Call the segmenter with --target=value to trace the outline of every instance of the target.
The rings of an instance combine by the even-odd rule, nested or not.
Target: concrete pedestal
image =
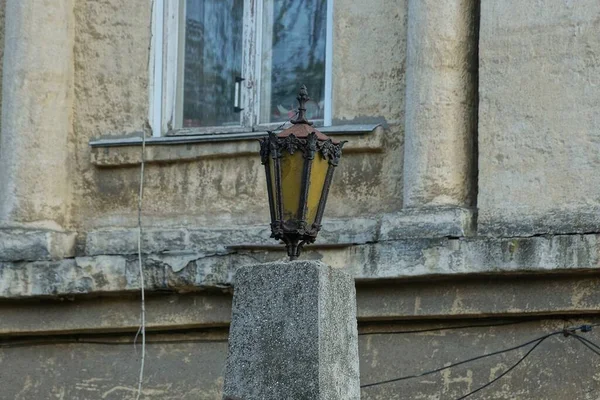
[[[225,377],[224,400],[320,400],[354,400],[360,398],[355,286],[353,279],[347,273],[314,261],[295,261],[272,263],[243,267],[236,272],[232,319],[229,341],[229,352]]]

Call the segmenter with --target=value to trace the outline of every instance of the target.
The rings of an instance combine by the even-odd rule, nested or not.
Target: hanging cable
[[[576,334],[572,334],[571,336],[572,336],[580,342],[585,346],[591,351],[600,356],[600,346],[589,340]]]
[[[137,333],[134,339],[134,347],[138,337],[141,333],[142,341],[142,345],[140,367],[138,384],[136,400],[139,400],[141,395],[144,373],[146,350],[146,319],[145,296],[145,286],[142,256],[142,250],[141,246],[142,242],[142,216],[143,194],[144,186],[145,152],[146,137],[145,130],[142,134],[141,160],[140,165],[140,180],[138,201],[137,214],[138,236],[137,244],[138,250],[138,260],[140,287],[141,298],[140,315],[140,325]]]
[[[298,111],[296,111],[293,116],[289,118],[289,119],[285,121],[272,131],[278,131],[283,129],[287,123],[289,123],[298,115]]]
[[[538,321],[540,319],[519,319],[521,320],[508,321],[495,323],[483,324],[460,325],[447,327],[431,328],[411,330],[402,330],[367,332],[363,332],[358,334],[359,336],[382,335],[406,334],[423,333],[443,331],[450,330],[465,329],[476,328],[497,327],[513,325],[525,323],[534,321]]]
[[[561,331],[554,332],[549,336],[542,339],[537,343],[521,358],[507,370],[497,377],[484,385],[455,400],[462,400],[486,388],[508,374],[530,355],[542,342],[551,336],[562,334],[567,337],[572,337],[576,339],[586,346],[590,350],[600,356],[600,352],[591,347],[594,346],[600,349],[598,345],[587,339],[576,334],[577,331],[586,332],[591,332],[593,327],[600,325],[598,324],[591,325],[584,325],[574,328],[568,328]]]
[[[38,338],[26,340],[18,340],[5,343],[0,343],[0,349],[5,348],[16,348],[23,347],[44,346],[61,344],[86,345],[120,346],[131,346],[132,342],[130,341],[114,341],[90,339],[82,339],[69,337],[61,338],[52,337],[50,338]],[[162,339],[146,340],[146,346],[153,345],[175,344],[196,343],[227,343],[228,339],[207,339],[200,338],[196,339]]]
[[[418,374],[405,376],[378,382],[361,385],[361,389],[372,387],[415,378],[426,376],[478,360],[513,351],[530,345],[535,344],[533,348],[527,353],[525,357],[529,355],[537,346],[550,337],[561,334],[570,335],[575,335],[576,331],[586,332],[590,332],[593,327],[600,325],[600,324],[595,324],[591,325],[583,325],[549,333],[519,345],[505,349],[490,353],[474,357],[443,367],[428,371]],[[523,360],[521,360],[498,378],[488,383],[478,390],[485,388],[504,376]]]
[[[537,341],[533,347],[522,357],[518,361],[505,371],[497,377],[476,389],[460,397],[455,400],[462,400],[490,386],[494,383],[502,378],[507,375],[527,358],[537,347],[547,339],[552,336],[562,333],[563,332],[556,332],[546,336]]]
[[[513,351],[530,345],[551,336],[563,332],[554,332],[537,338],[517,346],[482,355],[471,358],[454,363],[447,366],[424,372],[420,374],[405,376],[388,380],[367,384],[361,386],[361,388],[367,388],[400,381],[405,380],[426,376],[452,368],[461,365],[496,355]]]

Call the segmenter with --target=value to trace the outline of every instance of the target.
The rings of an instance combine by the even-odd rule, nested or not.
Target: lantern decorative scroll
[[[298,96],[299,107],[297,118],[291,121],[292,126],[278,134],[268,131],[268,137],[261,139],[261,160],[265,168],[271,221],[272,237],[285,243],[290,261],[298,258],[303,246],[314,242],[321,227],[321,223],[334,171],[340,160],[344,142],[334,141],[313,127],[311,122],[306,119],[306,103],[309,99],[306,88],[303,85]]]

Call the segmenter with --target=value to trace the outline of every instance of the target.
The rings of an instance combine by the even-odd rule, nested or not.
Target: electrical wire
[[[133,343],[130,341],[114,341],[82,339],[82,340],[68,338],[64,339],[54,338],[50,340],[46,339],[32,340],[22,340],[6,343],[0,343],[0,349],[6,348],[8,349],[13,348],[39,346],[67,344],[85,344],[111,346],[129,346]],[[203,343],[227,343],[228,339],[167,339],[163,340],[146,340],[146,346],[152,345],[169,344]]]
[[[600,346],[589,340],[576,334],[572,334],[571,336],[572,336],[576,339],[591,351],[595,353],[596,355],[600,356]],[[597,348],[595,350],[594,346],[595,347]]]
[[[562,333],[563,332],[556,332],[541,339],[522,357],[518,361],[505,371],[501,374],[492,380],[483,385],[476,389],[460,397],[455,400],[462,400],[490,386],[494,383],[502,378],[507,375],[519,365],[542,343],[551,336]]]
[[[461,365],[496,355],[513,351],[530,345],[535,343],[535,346],[531,350],[535,349],[539,344],[548,338],[559,334],[574,335],[576,331],[589,332],[594,327],[600,325],[600,324],[594,324],[592,325],[583,325],[549,333],[519,345],[505,349],[490,353],[474,357],[451,364],[447,366],[428,371],[418,374],[405,376],[401,377],[377,382],[361,385],[361,389],[372,387],[415,378],[426,376],[452,368]],[[496,381],[498,379],[494,379],[490,384]],[[525,355],[528,356],[530,352]],[[504,374],[499,377],[505,376]]]
[[[536,321],[540,319],[521,319],[519,320],[509,321],[496,323],[482,324],[460,325],[447,327],[431,328],[411,330],[387,331],[365,332],[359,333],[358,336],[382,335],[405,334],[423,333],[443,331],[450,330],[465,329],[474,328],[497,327],[513,325]]]
[[[298,111],[299,110],[295,111],[294,115],[287,120],[283,122],[283,123],[273,130],[274,131],[278,131],[283,129],[287,123],[291,122],[298,114],[300,112]]]
[[[143,199],[144,181],[146,136],[145,131],[142,134],[141,160],[140,167],[140,179],[137,214],[138,232],[138,238],[137,242],[138,252],[138,260],[140,287],[141,298],[140,315],[140,326],[134,340],[134,349],[139,333],[142,337],[142,349],[138,384],[136,400],[139,400],[142,392],[142,385],[144,376],[144,372],[146,351],[146,319],[145,296],[145,285],[143,267],[141,244],[142,242],[142,211]]]
[[[572,336],[574,336],[582,340],[599,350],[600,350],[600,345],[599,345],[592,341],[582,336],[576,335],[578,334],[573,333]]]
[[[558,331],[537,338],[516,346],[471,358],[454,363],[447,366],[424,372],[420,374],[406,376],[373,383],[361,385],[361,389],[410,379],[426,376],[452,368],[461,365],[496,355],[513,351],[525,347],[556,334],[561,333],[563,331]]]
[[[368,332],[359,333],[358,336],[381,335],[406,334],[423,333],[462,329],[493,327],[497,327],[521,324],[524,323],[539,321],[539,318],[527,318],[525,319],[521,319],[503,322],[484,324],[469,324],[446,327],[431,328],[411,330],[386,331]],[[596,324],[590,324],[584,326],[591,328],[600,326],[600,322]]]
[[[589,340],[576,334],[577,329],[583,332],[590,332],[594,326],[598,326],[598,323],[593,325],[583,325],[579,327],[570,329],[566,329],[561,332],[554,332],[553,336],[561,333],[567,336],[571,336],[579,341],[590,350],[599,356],[600,356],[600,352],[593,348],[592,345],[600,350],[600,346]],[[500,375],[479,388],[455,400],[462,400],[488,387],[509,373],[523,361],[545,340],[550,336],[542,339],[537,343],[520,359],[512,366]]]

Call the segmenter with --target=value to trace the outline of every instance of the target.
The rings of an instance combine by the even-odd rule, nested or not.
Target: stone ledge
[[[437,276],[461,278],[466,276],[489,275],[598,271],[600,264],[600,234],[505,239],[483,238],[468,238],[408,239],[333,248],[307,248],[303,259],[320,260],[331,266],[348,269],[358,281],[416,278],[423,279]],[[61,297],[88,294],[135,292],[139,290],[137,256],[100,255],[57,261],[18,262],[0,262],[0,299],[8,299],[50,296]],[[227,254],[215,255],[187,252],[144,255],[145,284],[148,291],[169,291],[184,292],[211,289],[226,289],[231,286],[233,274],[239,266],[286,259],[283,249],[279,246],[276,251],[237,249]]]
[[[253,132],[247,133],[212,135],[178,136],[151,138],[146,139],[146,150],[145,163],[186,162],[202,159],[250,156],[259,157],[259,144],[257,139],[266,136],[267,132]],[[138,136],[133,138],[111,139],[101,139],[90,142],[91,150],[91,163],[99,167],[111,167],[133,165],[138,165],[141,161],[141,140]],[[384,128],[379,125],[365,126],[360,125],[359,130],[353,131],[350,126],[345,130],[333,132],[336,140],[348,140],[348,144],[344,148],[344,153],[384,152]]]
[[[471,210],[459,208],[440,207],[434,208],[406,210],[377,217],[362,217],[343,219],[329,219],[325,221],[316,243],[311,248],[322,248],[336,246],[347,246],[408,238],[436,238],[469,236],[473,234],[472,224],[473,214]],[[147,254],[188,252],[204,256],[231,253],[240,249],[270,249],[279,244],[270,237],[270,228],[266,225],[256,225],[234,226],[219,228],[144,228],[142,242],[142,251]],[[0,229],[0,261],[19,261],[58,260],[75,256],[75,233],[37,230],[13,229]],[[108,255],[137,255],[137,228],[114,228],[112,229],[100,229],[86,233],[82,256]]]
[[[478,220],[478,234],[485,236],[523,237],[548,234],[580,234],[600,232],[600,207],[589,206],[583,207],[547,210],[542,211],[529,208],[495,209],[480,209]]]
[[[277,241],[270,238],[271,233],[269,225],[248,225],[219,228],[206,228],[190,229],[186,228],[158,229],[147,228],[143,230],[142,250],[145,254],[181,252],[181,251],[207,255],[232,253],[232,248],[269,248],[279,245]],[[361,244],[376,241],[378,233],[379,220],[375,218],[355,218],[346,220],[326,220],[317,242],[317,246],[321,246]],[[106,229],[89,232],[86,237],[85,254],[90,256],[112,254],[138,254],[137,244],[138,230],[134,229]]]
[[[2,319],[0,326],[0,336],[30,335],[101,332],[135,331],[139,328],[140,301],[138,296],[115,296],[111,297],[63,300],[52,300],[0,302],[0,312]],[[229,323],[231,315],[231,295],[227,293],[208,293],[178,294],[165,294],[150,296],[145,299],[147,309],[152,311],[147,313],[146,328],[151,331],[214,327],[225,327]]]
[[[387,214],[382,217],[380,236],[381,241],[402,239],[403,238],[424,238],[447,237],[466,237],[475,235],[475,219],[472,210],[458,207],[433,207],[429,208],[414,208],[406,209],[401,212],[391,214]]]
[[[468,318],[501,318],[545,316],[599,316],[600,304],[600,277],[587,275],[570,277],[549,275],[526,278],[521,277],[491,278],[449,281],[400,282],[389,281],[382,285],[357,284],[358,322],[402,320],[442,320]],[[8,301],[0,302],[0,313],[2,320],[0,327],[0,337],[11,336],[136,331],[139,326],[140,297],[134,295],[87,298],[77,298],[68,300]],[[148,331],[167,331],[213,327],[225,327],[230,323],[232,298],[230,293],[209,291],[183,294],[164,293],[146,297],[147,318],[146,324]]]
[[[380,217],[362,217],[343,219],[328,219],[324,221],[323,227],[313,248],[337,246],[345,246],[408,238],[428,238],[461,237],[473,235],[473,211],[461,208],[440,207],[424,209],[412,209],[384,215]],[[268,249],[278,245],[276,241],[270,238],[270,227],[266,224],[249,226],[233,226],[221,228],[175,228],[169,229],[145,228],[143,234],[142,251],[147,254],[184,251],[207,255],[232,253],[232,249],[248,248],[257,249],[261,248]],[[103,229],[90,232],[86,236],[85,255],[130,254],[137,254],[137,228]]]
[[[75,256],[75,243],[76,233],[72,232],[63,232],[47,230],[40,230],[18,229],[11,228],[9,229],[0,229],[0,261],[23,261],[46,260],[58,260]]]

